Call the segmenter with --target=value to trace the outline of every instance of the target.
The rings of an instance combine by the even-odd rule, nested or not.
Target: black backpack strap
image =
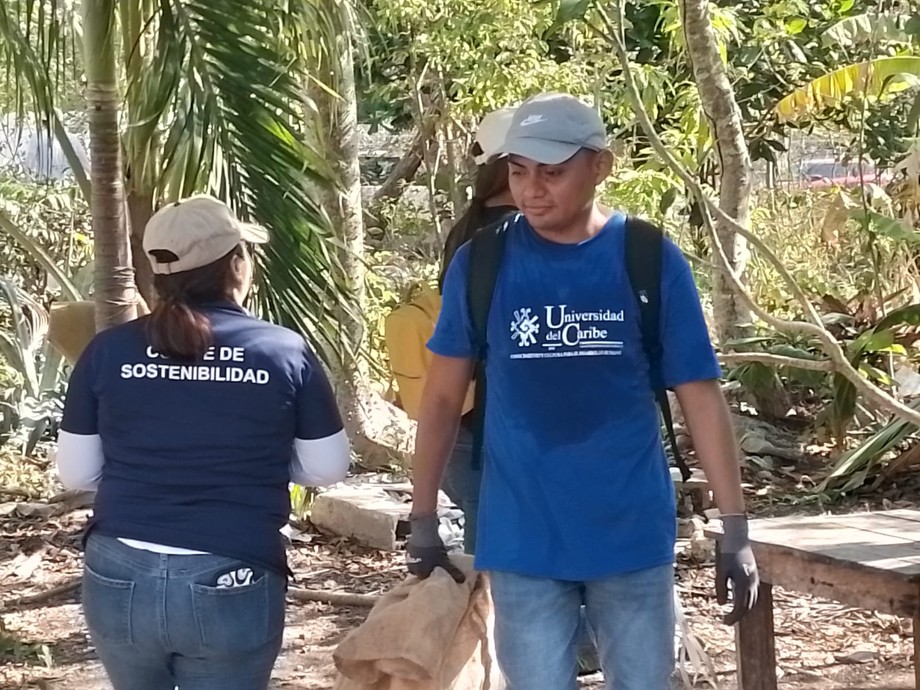
[[[503,220],[477,231],[471,240],[467,280],[467,300],[474,336],[475,362],[474,377],[475,383],[473,417],[473,433],[472,464],[474,469],[481,469],[484,432],[486,389],[487,326],[495,287],[504,251],[507,232],[511,220]]]
[[[663,250],[663,230],[648,222],[634,217],[627,217],[625,224],[625,253],[627,274],[640,311],[640,326],[644,351],[648,360],[650,380],[665,426],[675,463],[685,482],[690,478],[691,472],[678,448],[668,396],[663,382],[662,363],[662,349],[660,333],[662,256]]]

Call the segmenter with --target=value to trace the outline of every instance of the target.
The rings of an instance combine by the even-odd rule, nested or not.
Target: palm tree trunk
[[[97,331],[136,318],[136,293],[129,240],[126,228],[124,194],[118,121],[119,96],[117,82],[115,39],[115,16],[116,0],[83,0],[84,53],[87,82],[86,91],[90,135],[92,196],[91,205],[95,260],[95,316]]]
[[[749,223],[752,181],[751,162],[742,127],[742,120],[712,26],[709,10],[709,0],[680,0],[680,5],[686,46],[701,99],[701,103],[711,127],[720,163],[719,199],[720,209],[746,227]],[[749,321],[750,315],[742,300],[734,293],[726,277],[719,269],[715,269],[712,277],[713,283],[712,291],[714,324],[719,342],[724,342],[741,334],[743,325]],[[735,234],[727,223],[717,219],[716,231],[733,269],[739,273],[744,271],[749,255],[746,240]]]

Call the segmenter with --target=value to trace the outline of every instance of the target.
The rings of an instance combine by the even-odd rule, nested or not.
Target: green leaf
[[[785,23],[785,27],[788,34],[795,35],[802,33],[808,26],[808,20],[801,17],[797,17],[787,20]]]
[[[769,353],[792,358],[808,360],[818,360],[822,358],[813,352],[788,344],[779,344],[767,349]]]
[[[905,31],[911,38],[914,42],[920,41],[920,15],[914,14],[908,21],[905,27]]]
[[[882,330],[880,331],[875,328],[870,328],[855,339],[851,346],[852,357],[856,358],[865,352],[878,352],[888,348],[894,343],[894,336],[892,330]]]
[[[565,23],[577,19],[582,19],[590,6],[591,0],[560,0],[560,2],[556,17],[556,21],[560,23]]]
[[[875,328],[881,330],[888,330],[903,325],[916,326],[920,326],[920,304],[913,304],[894,310],[876,324]]]
[[[855,387],[851,382],[841,375],[835,374],[833,378],[832,390],[833,394],[831,403],[828,409],[827,416],[833,430],[834,435],[838,438],[842,438],[848,425],[855,414],[858,395]]]
[[[750,337],[737,338],[726,341],[725,345],[726,349],[737,349],[746,346],[764,344],[773,342],[774,338],[766,336],[748,336]]]
[[[842,455],[828,477],[819,487],[819,491],[826,491],[829,487],[839,485],[842,479],[850,477],[864,469],[871,469],[887,453],[894,449],[911,434],[917,432],[917,427],[909,422],[901,419],[894,419],[877,432],[858,447]],[[913,409],[920,410],[920,400],[916,400],[907,404]]]
[[[68,275],[58,266],[58,262],[46,252],[44,248],[30,237],[21,229],[6,215],[0,210],[0,230],[11,237],[26,251],[32,256],[35,260],[60,286],[63,293],[68,300],[79,301],[83,299],[81,292],[73,283]]]
[[[885,41],[908,43],[912,40],[906,28],[907,20],[906,15],[895,13],[866,13],[845,18],[835,24],[822,34],[822,42],[826,45],[838,45],[844,47],[849,47],[862,43]]]
[[[840,68],[822,76],[795,90],[778,102],[774,109],[780,121],[793,121],[800,118],[816,116],[826,109],[840,104],[849,96],[860,94],[877,97],[885,93],[896,93],[910,88],[920,76],[920,56],[905,55],[878,58]]]
[[[896,240],[914,243],[920,242],[920,234],[904,221],[870,210],[865,212],[860,211],[853,214],[855,218],[859,219],[875,233]]]
[[[22,290],[9,278],[0,278],[0,293],[10,306],[13,329],[10,335],[3,334],[2,354],[7,358],[9,364],[20,373],[25,383],[27,393],[36,399],[40,393],[40,380],[36,362],[36,355],[45,342],[49,321],[48,315],[42,304]]]
[[[874,380],[883,385],[890,386],[894,383],[889,374],[878,368],[864,362],[859,366],[859,370],[867,379]]]
[[[582,19],[586,13],[591,4],[592,0],[560,0],[555,17],[552,24],[544,36],[544,39],[559,31],[565,25],[570,22]]]

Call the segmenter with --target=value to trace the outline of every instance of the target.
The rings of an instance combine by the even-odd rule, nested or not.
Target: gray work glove
[[[449,559],[447,550],[438,532],[439,522],[436,512],[418,516],[410,515],[410,534],[407,541],[407,568],[409,573],[423,579],[429,577],[435,568],[441,567],[458,583],[465,582],[465,575]]]
[[[723,605],[729,602],[729,582],[731,582],[731,596],[734,608],[722,619],[726,625],[733,625],[739,622],[756,603],[759,589],[759,575],[748,537],[748,524],[746,515],[722,515],[723,535],[719,542],[716,564],[716,591],[718,603]]]

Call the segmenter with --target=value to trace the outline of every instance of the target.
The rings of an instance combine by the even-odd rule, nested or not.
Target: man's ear
[[[613,168],[614,160],[613,153],[608,149],[599,152],[595,159],[595,183],[599,185],[611,174]]]

